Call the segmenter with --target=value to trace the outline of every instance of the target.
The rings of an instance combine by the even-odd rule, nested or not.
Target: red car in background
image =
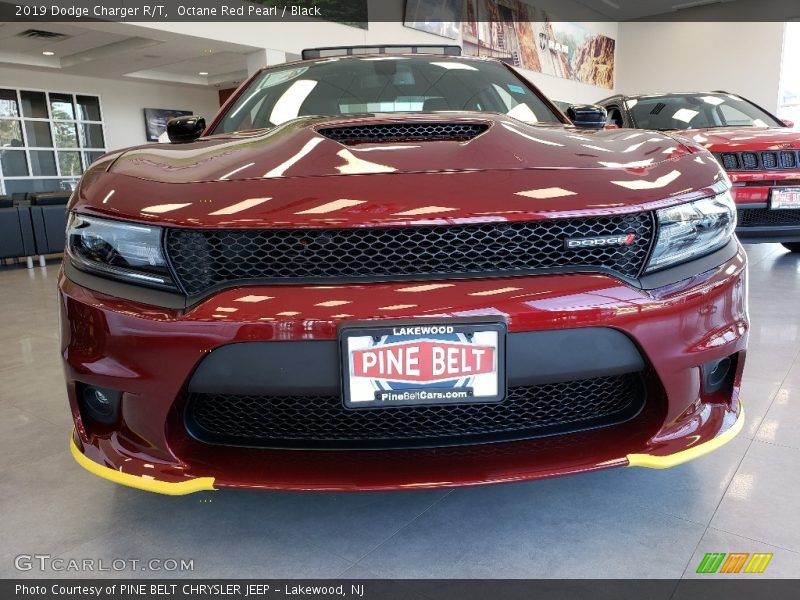
[[[705,148],[668,134],[604,129],[605,111],[596,107],[571,107],[572,124],[532,85],[502,62],[461,58],[445,47],[442,54],[373,54],[328,50],[308,53],[315,58],[261,70],[237,91],[208,126],[198,116],[169,122],[170,143],[132,148],[108,154],[86,172],[71,201],[67,249],[59,281],[62,347],[69,400],[75,424],[70,450],[82,467],[120,484],[172,495],[228,487],[316,490],[412,489],[514,481],[622,466],[669,467],[719,447],[741,430],[744,414],[738,399],[748,332],[745,254],[734,236],[735,212],[728,177]]]
[[[738,209],[737,235],[745,242],[779,242],[793,252],[800,252],[800,132],[794,130],[791,122],[783,121],[751,102],[734,94],[718,92],[656,94],[610,97],[598,103],[607,109],[608,122],[618,126],[663,131],[677,131],[712,152],[728,173],[733,183],[733,193]]]

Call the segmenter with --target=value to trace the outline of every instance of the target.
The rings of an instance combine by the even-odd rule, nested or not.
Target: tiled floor
[[[15,571],[13,557],[19,554],[44,554],[69,558],[119,559],[194,558],[194,576],[346,577],[690,577],[705,552],[773,552],[766,576],[800,577],[800,258],[775,245],[750,246],[752,333],[742,397],[749,417],[742,435],[717,452],[669,471],[623,469],[537,482],[458,490],[371,494],[326,494],[226,492],[169,498],[119,487],[90,475],[74,463],[66,448],[71,424],[66,407],[58,353],[55,299],[56,264],[30,270],[0,267],[0,577],[38,576],[42,573]]]

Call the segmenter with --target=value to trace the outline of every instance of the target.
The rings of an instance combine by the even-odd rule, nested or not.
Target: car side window
[[[621,110],[618,105],[609,105],[605,107],[607,111],[607,117],[606,122],[609,124],[614,124],[621,128],[624,124]]]
[[[755,124],[753,119],[738,109],[728,104],[722,104],[717,108],[722,117],[720,124],[748,126]]]

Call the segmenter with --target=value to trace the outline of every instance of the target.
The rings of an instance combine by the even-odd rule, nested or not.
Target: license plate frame
[[[353,321],[342,324],[338,329],[340,356],[340,375],[342,403],[346,409],[354,410],[426,405],[467,404],[495,404],[503,401],[507,393],[506,368],[506,349],[507,327],[504,319],[476,317],[463,318]],[[425,348],[418,348],[420,358],[431,355],[440,346],[450,353],[451,346],[456,346],[462,369],[472,359],[471,367],[486,369],[486,365],[480,362],[480,350],[490,346],[494,349],[491,373],[476,373],[471,380],[469,376],[426,382],[401,381],[369,377],[368,372],[356,373],[363,370],[365,358],[355,352],[390,348],[395,350],[394,356],[399,356],[397,350],[402,346],[408,351],[421,342],[426,342]],[[430,334],[431,328],[447,328],[444,333]],[[354,361],[357,355],[363,363],[357,369]],[[365,381],[369,384],[374,396],[369,398]],[[417,333],[417,328],[427,328],[428,333]],[[436,370],[430,365],[430,373]]]
[[[800,210],[800,187],[786,187],[784,188],[773,188],[770,193],[770,210]],[[784,196],[789,196],[789,198],[785,200]]]

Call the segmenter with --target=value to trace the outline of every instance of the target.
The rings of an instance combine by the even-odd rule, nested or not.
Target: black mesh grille
[[[333,127],[319,129],[318,133],[328,138],[344,144],[350,144],[374,142],[421,141],[463,141],[470,140],[488,129],[488,125],[483,123],[470,123],[422,122],[420,123],[396,123],[376,124]]]
[[[800,153],[793,150],[786,150],[784,151],[744,152],[728,152],[719,154],[718,157],[723,167],[727,170],[735,171],[740,170],[760,170],[789,169],[796,168],[800,162]]]
[[[761,155],[762,165],[764,169],[773,169],[777,168],[778,164],[778,157],[777,153],[773,152],[762,152]]]
[[[339,396],[282,397],[214,394],[190,394],[186,409],[186,427],[199,440],[211,443],[268,447],[302,447],[313,448],[452,445],[527,438],[610,425],[630,419],[637,414],[644,404],[644,387],[639,373],[562,383],[509,388],[505,401],[497,404],[457,404],[433,406],[399,406],[352,410],[344,408]]]
[[[751,152],[745,152],[741,154],[741,157],[743,169],[748,170],[757,170],[759,165],[758,160],[758,154]]]
[[[779,225],[790,226],[800,226],[800,210],[784,209],[774,210],[767,208],[762,208],[758,209],[743,209],[738,211],[738,227],[750,227]]]
[[[631,215],[585,219],[557,220],[462,226],[436,226],[405,228],[385,228],[285,230],[209,230],[175,229],[169,231],[166,240],[168,254],[179,281],[189,295],[198,295],[215,286],[255,280],[264,282],[386,280],[433,276],[516,274],[544,269],[567,268],[613,272],[635,278],[643,268],[653,236],[652,216],[647,212]],[[564,238],[636,233],[636,240],[629,246],[606,246],[565,250]]]
[[[721,160],[723,167],[727,170],[736,170],[740,164],[739,162],[738,155],[734,153],[723,153],[721,156]]]

